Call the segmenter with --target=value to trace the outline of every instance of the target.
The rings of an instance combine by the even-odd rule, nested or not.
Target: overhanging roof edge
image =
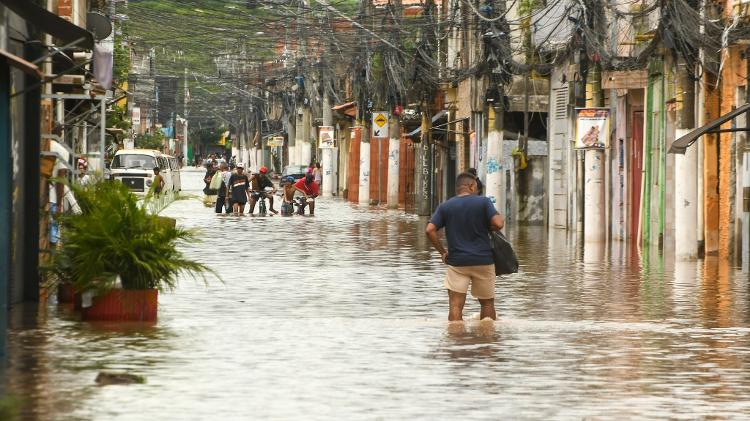
[[[675,153],[684,154],[689,147],[702,136],[719,127],[726,122],[733,119],[742,114],[750,110],[750,103],[747,103],[725,114],[701,127],[696,129],[677,139],[672,143],[668,152],[671,153]]]
[[[64,41],[70,43],[83,38],[80,46],[89,50],[93,50],[94,44],[93,34],[87,30],[72,23],[27,0],[0,0],[0,4],[5,6],[12,11],[44,32]]]

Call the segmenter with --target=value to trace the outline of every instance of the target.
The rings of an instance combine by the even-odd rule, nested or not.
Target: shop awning
[[[348,116],[352,118],[356,118],[357,113],[357,109],[356,102],[348,102],[348,103],[337,105],[331,108],[331,109],[335,111],[339,111]]]
[[[693,143],[706,134],[713,133],[744,131],[750,131],[746,128],[742,128],[720,129],[720,126],[742,114],[748,112],[750,109],[750,103],[747,103],[723,115],[711,122],[701,127],[696,129],[674,141],[669,149],[669,153],[675,153],[684,154],[686,151]]]
[[[356,105],[356,103],[354,102],[348,102],[348,103],[337,105],[331,108],[333,110],[340,110],[348,108]]]
[[[447,115],[448,111],[446,110],[441,110],[441,111],[437,113],[432,117],[431,121],[434,123],[443,118]],[[421,132],[421,126],[416,129],[406,135],[406,136],[411,137],[415,136]]]
[[[62,41],[67,44],[74,44],[85,49],[92,50],[94,46],[94,42],[93,35],[85,29],[75,25],[41,7],[38,6],[28,0],[0,0],[0,3],[40,30]]]

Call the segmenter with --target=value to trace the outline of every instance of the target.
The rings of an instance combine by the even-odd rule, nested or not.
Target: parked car
[[[172,190],[180,191],[180,184],[179,167],[177,161],[174,157],[167,155],[155,150],[135,149],[131,150],[121,150],[117,152],[110,166],[110,179],[120,181],[129,187],[133,192],[140,193],[144,193],[148,191],[151,186],[154,177],[153,169],[156,165],[160,168],[162,176],[165,182],[164,191]]]
[[[295,180],[306,177],[307,166],[301,165],[290,165],[285,167],[282,171],[281,177],[291,176],[295,178]]]

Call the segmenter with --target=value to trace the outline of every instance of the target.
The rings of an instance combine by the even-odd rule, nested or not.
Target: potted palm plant
[[[178,243],[195,239],[193,231],[177,227],[173,220],[148,213],[128,187],[118,182],[100,180],[85,186],[71,186],[82,212],[63,217],[62,248],[53,260],[53,266],[62,265],[77,292],[94,297],[88,303],[84,300],[82,315],[84,320],[129,321],[156,321],[158,293],[174,289],[179,275],[184,273],[203,276],[209,269],[202,264],[187,258],[177,248]]]

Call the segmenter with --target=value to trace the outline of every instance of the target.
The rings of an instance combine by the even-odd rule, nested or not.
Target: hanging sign
[[[609,144],[610,128],[610,117],[609,119],[610,110],[606,108],[580,108],[576,110],[577,114],[576,123],[575,148],[580,149],[598,149],[607,148]]]
[[[268,138],[267,142],[267,146],[270,147],[282,147],[284,142],[284,137],[280,136],[276,136]]]
[[[334,127],[330,126],[319,126],[319,134],[318,138],[319,142],[319,148],[324,149],[329,149],[335,147]]]
[[[389,135],[389,114],[385,112],[374,112],[372,119],[372,138],[387,138]]]

